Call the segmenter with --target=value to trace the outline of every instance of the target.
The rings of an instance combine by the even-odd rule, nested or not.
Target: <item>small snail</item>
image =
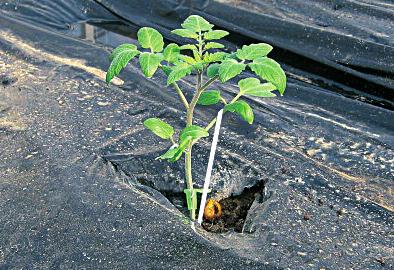
[[[216,201],[212,199],[208,199],[208,200],[204,209],[204,218],[209,221],[213,221],[220,218],[222,214],[222,208],[219,202]]]

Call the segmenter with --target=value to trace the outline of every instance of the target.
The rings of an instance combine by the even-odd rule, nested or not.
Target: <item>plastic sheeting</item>
[[[100,149],[113,144],[121,137],[137,132],[133,123],[136,119],[128,115],[126,105],[133,97],[116,87],[108,87],[101,79],[107,60],[96,55],[108,55],[102,48],[30,27],[0,15],[0,72],[5,75],[1,77],[0,92],[0,247],[0,269],[26,268],[35,269],[206,269],[214,268],[239,269],[277,269],[263,263],[238,256],[232,251],[222,249],[192,230],[186,218],[157,191],[142,186],[125,184],[131,178],[100,156]]]
[[[182,127],[184,114],[174,92],[162,86],[165,79],[161,74],[148,81],[139,73],[137,65],[131,65],[120,77],[126,82],[121,88],[105,85],[101,80],[108,64],[103,47],[60,36],[1,17],[1,72],[6,73],[0,98],[1,108],[1,203],[3,230],[0,239],[0,262],[7,267],[109,267],[128,268],[132,265],[148,269],[163,263],[163,268],[206,268],[263,269],[265,263],[277,268],[307,269],[377,269],[393,267],[393,216],[394,128],[392,111],[334,93],[313,80],[332,81],[294,66],[291,57],[285,67],[290,77],[285,97],[270,100],[248,99],[255,111],[255,123],[250,127],[235,116],[225,115],[213,178],[214,197],[220,198],[242,193],[243,189],[264,181],[266,188],[249,211],[243,235],[232,232],[222,235],[204,233],[196,234],[182,223],[182,214],[160,193],[175,197],[184,187],[182,163],[169,164],[153,160],[169,146],[142,128],[142,120],[152,116],[165,118],[178,129]],[[170,13],[163,9],[149,17],[136,3],[134,12],[140,11],[139,17],[132,17],[131,7],[122,1],[115,3],[101,2],[106,8],[136,24],[147,25],[159,24],[164,32],[190,10],[169,5]],[[210,140],[202,140],[194,154],[195,181],[202,184]],[[54,25],[71,25],[79,19],[112,20],[116,17],[92,2],[88,14],[61,22],[54,18]],[[25,5],[25,11],[17,13],[19,18],[28,19],[48,13],[27,1],[18,1],[20,7]],[[202,124],[208,122],[216,111],[212,109],[197,111],[196,122]],[[217,86],[226,98],[236,93],[235,85]],[[367,83],[382,84],[380,76],[366,78]],[[282,51],[278,57],[293,56],[296,52]],[[15,15],[15,10],[2,4],[8,15]],[[314,59],[323,66],[329,57],[329,51],[325,58]],[[73,9],[70,3],[64,7],[66,15]],[[188,80],[180,84],[191,93]],[[218,25],[222,22],[211,14],[209,18]],[[30,10],[39,11],[40,15],[31,15]],[[223,5],[213,1],[210,5]],[[390,82],[383,87],[390,89]],[[153,3],[147,1],[145,8]]]
[[[394,82],[393,78],[394,66],[394,51],[393,47],[394,31],[392,24],[394,16],[394,9],[392,4],[387,1],[366,1],[356,2],[351,0],[347,1],[244,1],[189,1],[182,1],[184,5],[179,5],[177,1],[148,1],[140,2],[100,0],[98,2],[116,14],[138,25],[150,25],[159,28],[172,29],[183,19],[191,13],[197,13],[204,16],[217,25],[239,35],[241,39],[245,37],[265,41],[285,50],[281,53],[284,61],[301,69],[318,73],[333,80],[345,83],[357,78],[362,81],[357,85],[364,90],[378,95],[393,98]],[[369,82],[374,83],[365,87],[361,84]],[[145,16],[146,10],[150,10],[150,16]]]
[[[332,90],[348,95],[357,96],[383,106],[393,108],[394,91],[394,51],[393,47],[394,31],[392,24],[394,16],[394,9],[391,1],[380,0],[368,1],[285,1],[233,1],[229,0],[215,1],[206,0],[200,1],[161,1],[153,0],[141,1],[113,0],[65,1],[42,1],[26,0],[22,1],[4,1],[1,8],[14,12],[23,17],[51,27],[62,28],[68,27],[77,20],[93,20],[100,19],[109,20],[120,19],[139,26],[150,26],[160,29],[168,39],[177,39],[169,33],[169,29],[173,29],[187,16],[192,13],[203,15],[220,27],[234,33],[232,41],[238,45],[255,40],[269,42],[277,47],[277,56],[285,63],[305,72],[311,73],[315,76],[303,73],[317,84],[324,84]]]

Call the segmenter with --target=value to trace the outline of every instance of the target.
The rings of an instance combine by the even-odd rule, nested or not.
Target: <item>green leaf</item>
[[[112,55],[112,61],[106,75],[106,82],[109,83],[115,76],[119,75],[120,71],[124,68],[126,67],[127,63],[140,53],[138,50],[134,49],[134,47],[126,46],[122,46],[125,45],[129,45],[127,44],[123,44],[116,48],[113,52],[110,57],[110,59]]]
[[[201,62],[197,62],[197,63],[193,65],[194,69],[198,70],[198,71],[202,72],[204,68],[204,64]]]
[[[211,91],[206,91],[202,92],[197,102],[197,104],[202,105],[211,105],[215,104],[219,102],[221,98],[220,92],[217,90],[209,90]]]
[[[193,52],[194,59],[197,61],[201,61],[201,57],[198,51],[196,50],[191,51]]]
[[[109,60],[112,61],[117,55],[118,54],[126,50],[137,51],[137,46],[133,44],[121,44],[112,51],[109,57]]]
[[[167,62],[172,63],[176,62],[180,53],[180,49],[178,45],[174,43],[171,43],[165,48],[163,53],[164,57],[164,58]]]
[[[193,58],[189,56],[185,55],[182,55],[182,54],[178,56],[178,58],[187,63],[191,65],[195,64],[196,62],[197,61]]]
[[[249,105],[249,104],[244,101],[240,100],[233,103],[228,104],[224,107],[224,111],[229,111],[235,113],[236,113],[239,115],[246,121],[250,124],[252,124],[254,120],[254,116],[253,111]]]
[[[243,95],[247,95],[263,97],[273,97],[277,96],[274,93],[270,92],[276,89],[276,88],[273,84],[269,83],[267,83],[261,84],[260,80],[255,78],[247,78],[239,81],[238,84],[240,91]]]
[[[193,51],[198,49],[197,48],[195,45],[191,44],[186,44],[179,47],[181,48],[179,49],[184,50],[188,50],[186,49],[193,50]]]
[[[225,58],[225,60],[229,59],[238,60],[236,56],[236,53],[234,52],[230,53],[228,53]]]
[[[162,55],[152,53],[144,52],[143,54],[142,52],[139,58],[139,62],[142,70],[144,74],[147,78],[151,78],[153,76],[157,69],[160,63],[163,59]]]
[[[137,33],[138,41],[142,47],[143,48],[147,49],[151,49],[152,52],[161,52],[163,49],[164,44],[163,40],[163,36],[156,30],[152,28],[148,27],[143,27],[142,29],[141,27]]]
[[[172,72],[172,68],[168,66],[164,65],[161,66],[161,67],[164,73],[168,76],[170,76],[168,75]]]
[[[169,149],[164,153],[164,154],[158,157],[158,159],[170,159],[174,158],[174,157],[176,154],[178,150],[178,147],[173,148],[173,147]]]
[[[214,25],[210,23],[200,16],[196,15],[192,15],[188,17],[181,25],[183,28],[196,32],[200,32],[207,31],[213,28]]]
[[[219,70],[220,64],[218,63],[213,63],[215,64],[211,64],[207,69],[207,75],[209,78],[213,78],[215,76],[219,74]]]
[[[286,87],[286,76],[283,70],[279,64],[275,61],[272,59],[265,57],[263,58],[256,59],[256,60],[249,64],[249,66],[254,73],[259,76],[263,79],[271,83],[276,86],[281,96],[284,92]]]
[[[207,40],[215,40],[220,39],[230,34],[229,33],[229,32],[222,30],[212,30],[210,31],[205,33],[204,35],[204,39]]]
[[[188,145],[191,140],[189,137],[184,140],[181,140],[179,146],[175,148],[171,147],[168,151],[159,157],[159,159],[167,159],[167,161],[172,162],[176,162],[181,157]]]
[[[206,63],[218,62],[223,60],[227,55],[228,54],[224,52],[220,52],[212,53],[206,52],[203,57],[203,61]]]
[[[242,60],[253,60],[261,57],[265,57],[273,48],[271,45],[264,43],[260,43],[258,44],[245,45],[241,48],[243,49],[238,49],[236,53],[237,57]]]
[[[193,68],[192,66],[186,63],[180,62],[173,67],[171,72],[168,76],[167,81],[167,85],[169,85],[174,82],[179,80],[184,77],[188,75],[192,72]]]
[[[224,45],[216,42],[207,42],[209,43],[205,44],[204,48],[205,50],[212,49],[217,49],[224,48]]]
[[[225,82],[234,77],[238,75],[245,69],[246,65],[242,63],[238,63],[237,61],[232,59],[229,59],[224,61],[220,64],[219,71],[219,75],[221,82]]]
[[[174,132],[174,128],[165,122],[157,118],[150,118],[144,121],[144,126],[150,130],[156,135],[163,139],[169,139],[173,136]]]
[[[172,30],[171,33],[175,34],[182,37],[187,38],[198,39],[198,34],[197,34],[194,32],[190,30],[186,29],[174,29],[176,30]]]
[[[192,139],[193,140],[199,139],[200,138],[209,136],[209,133],[203,128],[199,126],[195,125],[191,125],[183,129],[180,134],[180,140],[182,141],[187,139],[188,137]]]
[[[181,147],[178,147],[177,150],[172,158],[168,159],[168,161],[173,163],[174,162],[178,161],[184,152],[187,146],[187,144]]]

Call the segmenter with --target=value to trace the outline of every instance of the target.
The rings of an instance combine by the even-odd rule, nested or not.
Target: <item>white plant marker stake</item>
[[[198,220],[197,222],[201,225],[203,217],[204,210],[206,202],[208,190],[209,188],[212,170],[215,155],[216,151],[219,134],[222,118],[223,113],[223,109],[218,112],[218,113],[214,131],[214,133],[211,147],[209,159],[204,183],[202,196],[199,211]]]

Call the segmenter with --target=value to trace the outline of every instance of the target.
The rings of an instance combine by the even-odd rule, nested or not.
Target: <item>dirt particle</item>
[[[102,106],[107,106],[111,104],[110,102],[104,102],[101,101],[97,102],[97,105]]]
[[[321,149],[308,149],[306,152],[308,156],[312,157],[321,152]]]
[[[303,217],[304,220],[307,221],[311,219],[311,215],[307,213],[305,213]]]
[[[385,263],[385,258],[381,257],[377,258],[375,258],[377,262],[378,262],[382,265],[380,266],[385,266],[386,262]]]
[[[318,197],[318,202],[319,206],[322,206],[324,203],[323,199],[319,198]]]
[[[340,216],[344,216],[342,215],[346,214],[347,211],[345,210],[347,209],[341,208],[337,210],[337,215]]]
[[[3,75],[0,75],[0,83],[5,87],[10,85],[16,82],[18,79],[5,74],[1,74]]]

